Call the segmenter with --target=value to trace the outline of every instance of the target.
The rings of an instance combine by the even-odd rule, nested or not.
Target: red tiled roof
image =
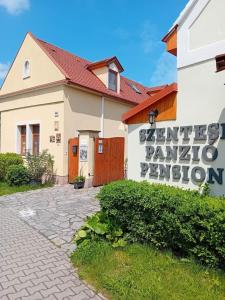
[[[122,121],[126,123],[126,121],[138,113],[147,108],[158,101],[162,99],[168,95],[172,93],[177,92],[177,84],[175,83],[172,84],[167,86],[159,92],[153,96],[150,96],[149,98],[142,102],[138,105],[130,109],[130,110],[123,114],[122,119]]]
[[[129,102],[134,104],[138,104],[149,97],[148,93],[151,89],[150,87],[146,87],[140,84],[125,77],[121,76],[120,93],[117,93],[106,88],[106,87],[102,82],[88,67],[88,66],[93,63],[89,61],[74,55],[64,50],[46,42],[39,39],[35,37],[30,33],[33,38],[43,50],[61,71],[67,79],[69,83],[83,87],[102,94],[108,96]],[[140,92],[141,93],[137,93],[131,86],[133,83]]]
[[[162,86],[158,86],[150,88],[148,92],[146,93],[150,96],[153,96],[154,95],[158,92],[167,87],[169,86],[167,85],[160,85]]]

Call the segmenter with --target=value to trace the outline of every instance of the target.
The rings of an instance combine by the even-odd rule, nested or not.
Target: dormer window
[[[23,71],[23,79],[29,78],[30,76],[30,64],[29,60],[26,60],[24,64]]]
[[[108,74],[109,78],[108,79],[108,85],[109,89],[117,92],[117,72],[113,71],[114,70],[109,69]]]
[[[117,93],[120,93],[120,73],[123,72],[123,68],[117,58],[114,55],[114,57],[93,63],[89,64],[87,67],[87,69],[94,73],[102,82],[105,86],[108,89]]]

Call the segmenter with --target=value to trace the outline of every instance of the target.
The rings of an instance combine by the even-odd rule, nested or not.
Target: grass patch
[[[225,300],[225,274],[221,272],[208,269],[187,260],[179,260],[173,257],[170,253],[157,251],[145,245],[135,244],[130,245],[122,249],[113,249],[107,242],[93,242],[86,245],[81,245],[74,253],[71,257],[73,264],[78,268],[80,276],[93,286],[111,299],[120,300],[140,300],[144,299],[153,300],[164,300],[168,299],[173,300]]]
[[[37,185],[33,185],[15,186],[10,186],[6,183],[4,182],[0,182],[0,196],[16,193],[18,192],[22,192],[44,188],[52,186],[51,184]]]

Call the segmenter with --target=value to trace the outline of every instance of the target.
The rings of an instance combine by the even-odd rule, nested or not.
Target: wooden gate
[[[114,181],[119,180],[124,178],[124,137],[117,137],[113,138],[95,138],[94,155],[94,171],[93,186],[98,186]]]
[[[79,138],[71,138],[73,139],[69,139],[68,146],[68,171],[69,177],[68,179],[69,183],[73,183],[76,176],[78,176],[79,157]]]

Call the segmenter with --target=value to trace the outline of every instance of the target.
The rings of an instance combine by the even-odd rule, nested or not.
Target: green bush
[[[199,193],[180,189],[163,185],[150,184],[146,182],[137,182],[126,180],[112,183],[103,187],[98,195],[103,213],[117,226],[121,228],[125,234],[126,238],[133,242],[145,242],[150,243],[161,249],[172,249],[176,254],[184,256],[193,256],[202,263],[215,267],[225,268],[225,204],[223,199],[212,197],[202,197]]]
[[[27,168],[22,165],[13,165],[9,167],[6,175],[6,179],[7,183],[11,186],[19,186],[28,184],[30,181],[30,176],[28,171]]]
[[[47,150],[43,150],[39,155],[33,155],[29,153],[27,154],[26,159],[26,164],[32,180],[41,181],[44,175],[45,182],[52,182],[53,180],[53,170],[54,162],[53,155],[49,154]]]
[[[23,164],[23,160],[21,156],[15,153],[0,153],[0,181],[4,181],[6,178],[6,174],[10,166],[15,165],[21,165]]]

